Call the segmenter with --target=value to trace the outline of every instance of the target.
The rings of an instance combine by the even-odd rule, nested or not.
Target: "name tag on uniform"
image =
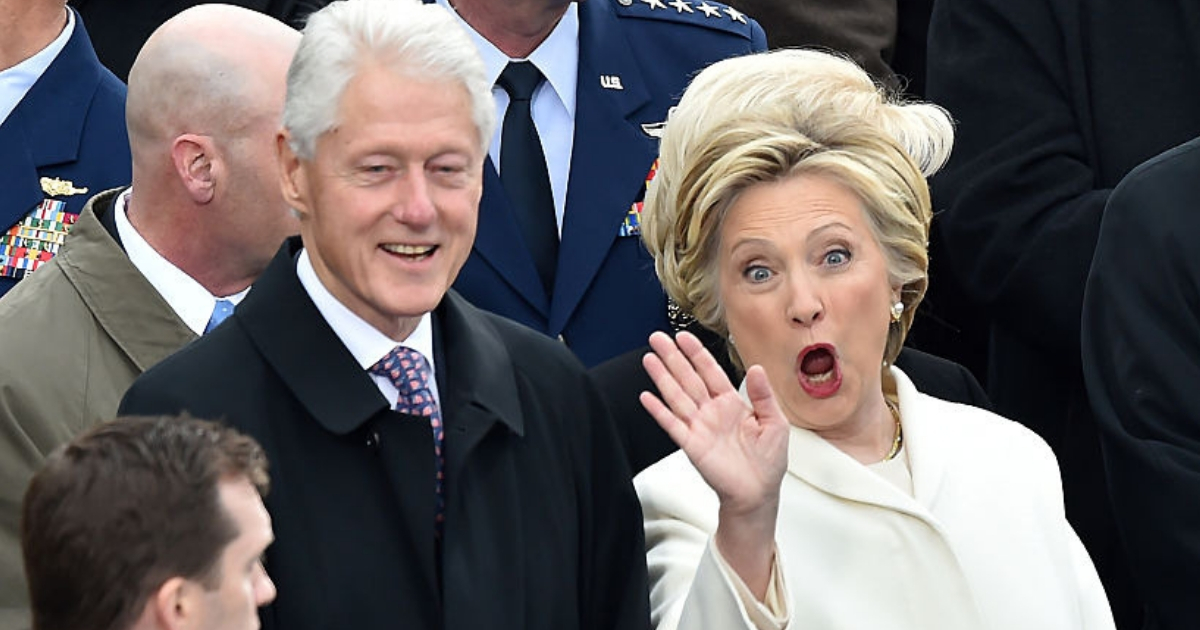
[[[22,278],[50,260],[58,252],[70,229],[78,218],[77,214],[65,212],[66,202],[50,199],[46,199],[31,213],[0,235],[0,277]]]

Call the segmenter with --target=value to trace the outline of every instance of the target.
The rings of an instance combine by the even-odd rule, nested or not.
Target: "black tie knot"
[[[496,83],[507,92],[512,101],[530,101],[534,91],[543,79],[543,75],[531,62],[523,61],[519,62],[509,62]]]

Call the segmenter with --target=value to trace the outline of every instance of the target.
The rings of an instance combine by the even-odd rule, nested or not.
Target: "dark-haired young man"
[[[146,629],[240,630],[258,628],[257,608],[275,599],[275,588],[259,559],[273,539],[271,522],[261,498],[268,485],[265,454],[253,439],[221,425],[186,417],[123,418],[97,426],[55,452],[33,480],[24,498],[21,538],[33,616],[33,630]]]

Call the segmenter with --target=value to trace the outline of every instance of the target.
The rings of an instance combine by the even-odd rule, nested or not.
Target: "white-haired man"
[[[287,243],[227,324],[139,377],[122,402],[122,413],[189,412],[219,418],[260,440],[272,463],[273,489],[267,501],[278,537],[267,558],[281,595],[262,615],[263,627],[296,630],[338,627],[371,630],[389,628],[634,629],[650,625],[641,515],[619,444],[596,391],[578,361],[558,342],[472,306],[449,289],[473,244],[487,142],[495,125],[489,82],[470,42],[445,9],[413,0],[351,0],[331,4],[311,17],[290,71],[280,150],[285,196],[300,216],[301,238]]]

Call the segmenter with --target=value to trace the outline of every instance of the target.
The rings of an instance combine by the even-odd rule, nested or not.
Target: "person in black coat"
[[[217,329],[138,378],[122,402],[121,414],[188,411],[197,416],[218,418],[259,440],[271,462],[272,490],[266,501],[277,536],[266,556],[280,596],[260,615],[267,630],[386,629],[644,629],[649,627],[648,590],[640,509],[620,447],[601,399],[583,367],[561,343],[470,305],[449,288],[470,250],[481,191],[485,148],[495,123],[490,87],[470,42],[445,9],[411,0],[352,0],[330,4],[310,19],[291,69],[279,146],[284,195],[300,217],[301,239],[288,241],[234,314]]]
[[[1084,299],[1082,348],[1085,381],[1100,432],[1109,486],[1119,530],[1131,561],[1134,578],[1146,604],[1146,629],[1181,630],[1195,628],[1200,606],[1194,591],[1200,580],[1200,511],[1195,508],[1200,489],[1200,332],[1200,260],[1194,242],[1200,228],[1200,139],[1195,139],[1142,164],[1122,180],[1107,202]]]
[[[1112,189],[1135,165],[1200,134],[1200,83],[1182,78],[1200,76],[1200,3],[1191,0],[1133,3],[1122,0],[937,0],[929,29],[927,98],[947,108],[958,121],[958,143],[947,167],[932,182],[945,253],[941,271],[953,273],[990,318],[990,364],[986,382],[997,411],[1034,429],[1053,447],[1062,467],[1067,514],[1095,561],[1111,600],[1119,628],[1138,628],[1141,608],[1115,528],[1101,460],[1098,434],[1084,385],[1080,343],[1083,294],[1104,208]]]
[[[642,358],[651,348],[647,347],[621,355],[592,368],[589,372],[603,395],[624,447],[629,467],[635,475],[664,457],[679,448],[640,403],[639,396],[642,391],[660,394],[642,364]],[[983,389],[970,371],[958,364],[911,348],[902,348],[895,362],[922,392],[941,399],[988,409],[992,406]],[[733,383],[740,382],[741,375],[730,360],[724,340],[694,322],[685,328],[699,337]]]

